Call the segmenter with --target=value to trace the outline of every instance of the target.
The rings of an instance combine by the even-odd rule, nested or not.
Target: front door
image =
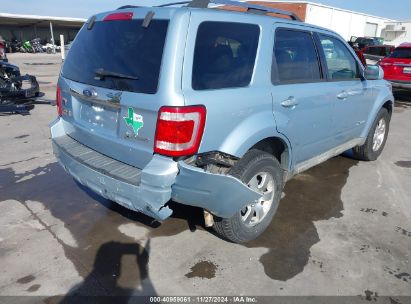
[[[287,136],[292,146],[294,157],[294,163],[300,163],[324,152],[332,148],[333,135],[335,131],[332,124],[332,117],[335,101],[331,89],[324,85],[326,80],[320,65],[320,57],[315,45],[313,33],[297,26],[286,25],[287,27],[278,27],[275,31],[272,76],[272,83],[273,111],[277,126],[279,132]]]
[[[339,145],[359,137],[363,129],[373,104],[373,92],[369,87],[367,81],[361,79],[360,74],[360,65],[348,48],[341,40],[335,37],[321,34],[319,34],[320,47],[322,54],[325,58],[325,71],[328,76],[327,91],[330,91],[335,101],[335,108],[333,116],[333,127],[336,131],[335,138],[335,146]]]

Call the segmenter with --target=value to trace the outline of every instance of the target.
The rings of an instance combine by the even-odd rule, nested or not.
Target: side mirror
[[[380,80],[384,79],[384,72],[382,68],[378,65],[367,65],[367,66],[364,72],[364,78],[368,80]]]

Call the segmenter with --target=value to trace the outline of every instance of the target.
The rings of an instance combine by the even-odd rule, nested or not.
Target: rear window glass
[[[396,48],[393,53],[388,57],[392,58],[396,58],[411,59],[411,48]]]
[[[90,31],[85,25],[79,33],[68,54],[63,66],[62,75],[67,78],[75,81],[100,87],[124,91],[152,94],[157,92],[160,68],[169,20],[152,20],[148,28],[141,27],[143,20],[125,20],[96,22]],[[111,72],[117,76],[96,77],[96,70]],[[123,75],[132,77],[119,77],[118,74]]]
[[[258,25],[240,23],[220,22],[203,22],[198,29],[194,53],[192,84],[193,90],[219,89],[223,88],[244,87],[250,84],[254,67],[260,31]]]
[[[384,57],[390,54],[391,48],[389,47],[379,46],[375,46],[373,47],[369,47],[363,52],[366,54],[374,55],[379,56],[384,56]]]

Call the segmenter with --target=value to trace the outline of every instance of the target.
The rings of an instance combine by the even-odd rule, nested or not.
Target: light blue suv
[[[384,80],[382,71],[377,67],[364,68],[352,50],[339,35],[329,30],[300,22],[292,13],[239,2],[214,0],[215,4],[240,6],[243,12],[226,11],[220,6],[207,7],[210,1],[195,0],[183,7],[124,7],[112,12],[98,14],[90,18],[78,34],[62,68],[57,90],[58,117],[51,125],[54,153],[61,164],[76,180],[99,194],[128,208],[162,221],[171,215],[169,200],[204,209],[205,226],[212,226],[223,237],[234,242],[244,242],[254,239],[264,231],[272,219],[279,204],[284,183],[295,175],[351,148],[355,157],[362,160],[375,160],[383,150],[387,138],[394,99],[390,85]],[[283,14],[291,19],[270,17],[267,13]]]

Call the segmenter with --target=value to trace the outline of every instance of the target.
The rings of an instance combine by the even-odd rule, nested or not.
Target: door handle
[[[339,99],[344,100],[348,98],[349,96],[348,92],[347,91],[343,91],[341,92],[337,95],[338,100]]]
[[[291,96],[290,97],[283,101],[281,103],[282,106],[288,108],[293,108],[298,105],[298,102],[295,97]]]

